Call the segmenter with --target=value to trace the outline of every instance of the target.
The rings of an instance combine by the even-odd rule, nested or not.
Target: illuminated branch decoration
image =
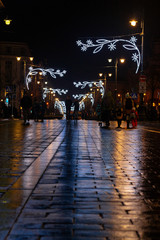
[[[60,89],[47,88],[43,88],[44,92],[43,93],[43,99],[45,99],[48,93],[52,93],[51,92],[55,94],[56,92],[60,95],[65,94],[67,94],[68,90]]]
[[[59,101],[59,99],[56,99],[54,106],[56,109],[57,107],[59,111],[63,116],[65,112],[66,114],[65,102],[63,101]]]
[[[58,74],[61,77],[65,76],[63,75],[66,74],[66,70],[60,71],[61,70],[57,70],[55,71],[54,69],[50,68],[49,69],[37,68],[30,67],[29,70],[29,71],[26,77],[26,86],[28,90],[29,88],[29,84],[32,80],[31,76],[33,75],[37,75],[39,72],[42,73],[42,76],[46,76],[48,72],[51,76],[51,77],[56,78]]]
[[[81,87],[81,89],[85,88],[87,86],[91,87],[90,88],[94,86],[98,87],[99,89],[100,87],[100,92],[101,92],[103,97],[105,90],[103,84],[103,82],[101,81],[97,82],[93,81],[91,82],[85,81],[83,82],[74,82],[72,83],[76,86],[74,87]]]
[[[134,51],[134,53],[132,55],[132,61],[133,61],[137,64],[136,73],[138,72],[140,64],[141,57],[140,56],[140,52],[136,44],[137,38],[134,36],[132,36],[130,40],[120,39],[106,40],[108,39],[100,39],[96,40],[96,43],[93,43],[92,40],[87,40],[86,43],[82,43],[82,41],[80,40],[77,41],[77,45],[80,46],[82,51],[86,51],[89,48],[95,48],[93,52],[94,54],[99,52],[105,45],[107,45],[109,50],[112,51],[116,50],[117,46],[116,44],[121,42],[124,49],[125,48],[127,50]]]

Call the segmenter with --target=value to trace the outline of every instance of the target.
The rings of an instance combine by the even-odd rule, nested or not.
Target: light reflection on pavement
[[[159,197],[160,197],[159,172],[160,168],[159,129],[160,124],[156,123],[152,126],[148,123],[140,122],[137,129],[125,129],[125,122],[122,129],[117,129],[115,121],[111,123],[111,127],[108,129],[99,128],[97,121],[89,121],[67,122],[64,120],[47,120],[42,123],[35,123],[32,121],[30,126],[23,126],[20,121],[10,121],[0,122],[0,239],[4,239],[7,234],[13,239],[18,239],[17,237],[26,237],[28,240],[31,233],[36,238],[40,238],[49,234],[49,236],[60,236],[67,239],[82,237],[86,239],[94,239],[95,235],[99,239],[159,239],[154,236],[160,234],[158,216],[160,206]],[[35,231],[25,224],[39,224]],[[67,233],[63,232],[63,228],[68,228]],[[43,218],[38,218],[39,214],[42,214]],[[50,225],[47,223],[49,218]]]

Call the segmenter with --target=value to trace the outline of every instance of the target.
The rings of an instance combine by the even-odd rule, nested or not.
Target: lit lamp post
[[[106,92],[107,82],[106,74],[100,73],[99,72],[99,76],[101,80],[104,75],[103,81],[104,79],[104,89]]]
[[[139,81],[139,88],[140,100],[140,104],[142,107],[141,111],[143,112],[144,108],[143,110],[143,98],[144,94],[146,91],[146,78],[144,74],[143,64],[144,50],[144,19],[142,19],[141,22],[141,34],[140,32],[141,40],[141,75]],[[137,20],[133,19],[130,22],[131,26],[136,27],[136,26],[138,22]]]
[[[24,89],[26,86],[26,68],[28,60],[30,60],[30,62],[33,62],[33,59],[35,58],[31,57],[27,57],[29,58],[25,57],[24,58],[22,57],[16,57],[17,61],[20,62],[22,60],[24,64]]]
[[[141,74],[143,74],[143,61],[144,47],[144,21],[142,18],[141,23],[141,33],[140,34],[142,38],[141,39]],[[130,21],[131,26],[136,27],[136,26],[138,22],[137,20],[133,19]]]
[[[116,58],[115,65],[113,66],[107,66],[107,68],[110,67],[114,67],[115,69],[115,93],[117,93],[117,87],[118,89],[117,82],[117,77],[118,63],[120,62],[122,65],[125,61],[125,59],[123,58],[120,59]],[[112,59],[108,59],[108,62],[111,63],[112,61]],[[110,78],[112,75],[110,72],[109,74]]]

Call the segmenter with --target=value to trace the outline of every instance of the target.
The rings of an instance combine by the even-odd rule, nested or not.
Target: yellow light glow
[[[4,19],[4,21],[6,25],[10,25],[12,20],[10,19]]]
[[[153,107],[157,106],[156,105],[153,101]]]
[[[28,58],[31,60],[29,61],[33,61],[34,58],[32,57]]]
[[[103,75],[103,73],[99,73],[99,77],[102,77]]]
[[[111,77],[112,77],[112,73],[109,73],[108,76]]]
[[[21,59],[21,57],[16,57],[17,61],[20,61]]]
[[[108,59],[108,62],[111,63],[112,61],[112,59]]]
[[[131,26],[135,27],[138,21],[137,21],[134,19],[133,18],[130,22]]]
[[[120,59],[120,62],[123,63],[125,62],[125,59]]]
[[[37,84],[40,84],[40,81],[37,81]]]

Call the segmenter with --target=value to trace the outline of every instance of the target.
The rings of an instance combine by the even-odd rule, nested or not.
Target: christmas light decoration
[[[31,67],[30,66],[29,71],[26,77],[26,86],[28,90],[29,88],[29,84],[32,80],[31,76],[33,75],[37,75],[39,72],[42,76],[46,76],[48,72],[51,76],[51,77],[56,78],[57,76],[55,75],[59,75],[61,77],[65,76],[63,75],[66,74],[66,70],[61,71],[59,70],[55,70],[51,68],[47,69],[39,68],[35,68]]]
[[[123,48],[130,51],[134,51],[133,55],[132,53],[132,58],[131,58],[137,65],[136,69],[136,73],[138,72],[140,64],[141,59],[140,54],[140,52],[136,44],[137,38],[134,36],[133,36],[129,39],[131,40],[119,39],[108,40],[106,39],[100,39],[96,40],[96,43],[93,43],[92,40],[87,40],[86,43],[82,43],[82,41],[80,40],[77,41],[77,45],[80,46],[82,51],[86,51],[89,48],[95,48],[93,52],[94,54],[97,53],[102,50],[102,48],[106,45],[107,45],[109,50],[112,51],[116,50],[117,46],[117,43],[122,43]]]
[[[82,82],[74,82],[72,83],[76,86],[74,87],[81,87],[81,89],[85,88],[87,86],[91,88],[91,87],[95,86],[99,88],[100,88],[100,92],[102,93],[102,98],[104,96],[105,88],[104,90],[103,82],[101,81],[96,82],[94,81],[90,82],[86,81]]]
[[[45,99],[48,93],[52,93],[51,92],[55,94],[56,93],[60,94],[58,95],[67,94],[68,90],[60,89],[47,88],[43,88],[44,92],[43,93],[43,99]]]
[[[60,100],[56,98],[55,101],[54,108],[57,108],[59,110],[60,114],[64,115],[65,112],[66,114],[65,102],[64,101],[60,101]]]

